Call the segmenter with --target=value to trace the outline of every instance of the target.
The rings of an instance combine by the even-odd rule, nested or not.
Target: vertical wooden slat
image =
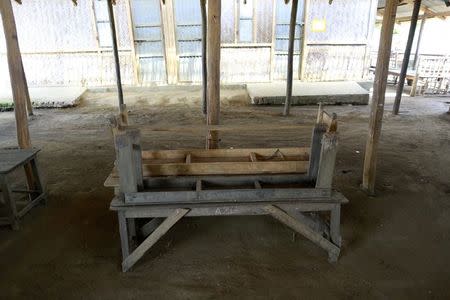
[[[295,37],[295,32],[298,3],[298,0],[292,0],[291,13],[290,23],[289,36],[288,60],[287,65],[287,78],[286,97],[283,115],[285,116],[289,115],[292,96],[293,74],[293,57]]]
[[[369,125],[369,131],[366,146],[365,155],[362,187],[372,194],[374,194],[376,169],[376,164],[379,140],[381,133],[382,121],[384,109],[385,95],[387,80],[393,32],[398,0],[387,0],[386,2],[381,31],[378,54],[373,92]]]
[[[2,0],[0,3],[0,10],[2,17],[3,26],[6,43],[8,64],[12,91],[13,96],[18,144],[20,148],[31,148],[31,142],[28,125],[27,112],[27,103],[29,100],[28,88],[24,72],[22,60],[19,46],[15,21],[11,1],[9,0]]]
[[[163,27],[164,43],[165,56],[166,62],[167,80],[168,84],[176,84],[178,81],[178,66],[176,46],[175,24],[174,15],[173,4],[173,0],[166,0],[161,3],[161,18]]]
[[[399,81],[397,86],[396,95],[393,107],[393,114],[397,115],[399,112],[400,104],[407,72],[411,51],[412,46],[415,34],[417,22],[421,4],[421,0],[415,0],[410,25],[409,33],[407,42],[404,54],[402,66],[399,77]]]
[[[131,7],[131,0],[127,0],[126,2],[127,16],[129,24],[129,32],[131,40],[132,64],[133,63],[134,84],[138,85],[139,83],[140,85],[139,72],[139,68],[136,53],[135,35],[134,30],[134,24]]]
[[[218,125],[220,117],[220,68],[221,24],[221,0],[208,0],[208,9],[207,56],[207,61],[208,79],[207,86],[208,94],[207,117],[207,125]],[[219,140],[217,131],[210,131],[207,140],[207,149],[213,149],[218,148],[218,142]]]

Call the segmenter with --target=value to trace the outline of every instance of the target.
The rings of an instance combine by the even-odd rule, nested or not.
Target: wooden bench
[[[43,184],[42,183],[37,164],[37,157],[38,149],[0,149],[0,187],[3,201],[0,200],[0,207],[6,208],[6,216],[0,216],[0,225],[10,225],[16,231],[19,227],[19,219],[32,209],[36,205],[40,202],[46,200],[47,195]],[[35,185],[34,189],[29,190],[27,189],[16,189],[12,187],[8,178],[8,175],[21,167],[30,167],[32,172]],[[24,201],[16,201],[13,196],[13,193],[22,193],[29,194],[28,200]]]
[[[339,256],[341,243],[340,228],[340,207],[348,200],[341,194],[331,189],[334,170],[338,138],[336,115],[330,116],[320,108],[317,121],[313,128],[311,147],[237,149],[141,151],[140,130],[123,124],[116,119],[113,128],[117,158],[115,168],[105,182],[105,186],[114,187],[116,195],[110,205],[110,209],[118,213],[123,261],[122,268],[125,273],[178,221],[185,216],[270,215],[326,250],[330,261],[335,262]],[[135,221],[139,218],[152,218],[139,229]],[[215,131],[230,130],[226,126],[214,126],[206,129]],[[135,244],[139,233],[146,237],[139,245]],[[323,218],[324,212],[328,212],[329,217]]]

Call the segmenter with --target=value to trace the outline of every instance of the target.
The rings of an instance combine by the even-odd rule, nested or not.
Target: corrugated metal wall
[[[111,85],[115,82],[109,27],[105,0],[81,0],[76,7],[66,0],[27,0],[21,5],[13,4],[26,74],[30,85],[82,85],[86,86]],[[222,47],[221,76],[223,82],[260,82],[285,79],[286,75],[288,26],[290,14],[290,5],[285,5],[283,0],[232,0],[222,0]],[[365,75],[368,64],[368,42],[374,26],[377,0],[356,0],[334,1],[330,6],[327,0],[310,0],[307,29],[306,63],[304,73],[304,80],[359,80]],[[160,0],[119,0],[115,10],[119,43],[123,84],[150,84],[167,82],[166,62]],[[201,82],[201,21],[199,0],[173,0],[173,8],[179,82]],[[299,0],[294,62],[294,78],[298,78],[301,59],[300,46],[302,42],[301,29],[303,18],[303,1]],[[4,40],[0,37],[0,84],[9,85]],[[311,25],[315,19],[326,20],[326,31],[314,32]]]
[[[311,23],[306,26],[307,30],[307,42],[308,46],[305,70],[305,80],[314,81],[343,80],[358,80],[363,78],[368,71],[369,49],[370,38],[374,27],[377,0],[356,0],[334,1],[331,6],[325,0],[310,0],[309,17],[309,21],[318,20],[325,20],[327,29],[323,32],[313,32]]]
[[[60,0],[26,0],[21,6],[14,2],[13,7],[26,76],[30,86],[75,85],[91,86],[104,85],[111,85],[115,83],[114,63],[111,48],[101,46],[101,42],[108,44],[110,33],[108,23],[97,23],[96,20],[107,19],[107,11],[94,8],[94,0],[79,1],[78,6],[74,6],[70,1]],[[133,62],[131,52],[131,40],[129,34],[129,26],[125,2],[119,0],[115,10],[118,25],[117,29],[118,33],[123,83],[128,84],[133,84]],[[5,52],[6,48],[3,36],[3,29],[0,22],[0,84],[9,87],[9,78]],[[106,4],[106,0],[95,0]]]

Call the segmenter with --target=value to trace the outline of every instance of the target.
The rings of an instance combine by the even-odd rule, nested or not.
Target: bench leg
[[[136,246],[137,240],[136,227],[136,223],[134,218],[128,218],[126,219],[128,232],[129,236],[129,240],[130,250],[134,250],[134,249]]]
[[[341,244],[340,223],[340,214],[341,206],[340,204],[336,204],[334,208],[331,210],[330,223],[330,231],[331,241],[336,245],[341,248]]]
[[[35,181],[36,189],[37,190],[39,191],[39,195],[35,196],[37,197],[42,194],[44,194],[46,193],[39,170],[37,163],[37,158],[35,157],[34,159],[30,161],[31,166],[33,175]],[[46,194],[43,198],[42,196],[42,203],[45,204],[46,204],[47,200],[47,196]]]
[[[2,191],[4,200],[7,207],[8,213],[8,215],[12,229],[14,230],[18,230],[19,228],[19,224],[17,212],[16,204],[12,197],[10,188],[8,183],[6,174],[0,174],[0,187]]]
[[[125,217],[125,213],[122,211],[118,211],[118,219],[120,238],[121,242],[121,246],[122,256],[123,260],[128,257],[130,252],[129,243],[129,236],[128,231],[126,218]]]

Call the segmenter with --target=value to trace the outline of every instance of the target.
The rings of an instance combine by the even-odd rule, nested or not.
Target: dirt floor
[[[391,116],[392,92],[388,97],[378,160],[377,197],[368,197],[360,188],[364,151],[368,124],[369,106],[331,106],[326,109],[338,113],[341,136],[334,186],[351,201],[342,210],[343,252],[337,264],[329,264],[325,252],[303,238],[292,239],[292,231],[269,217],[216,217],[183,219],[139,262],[132,272],[123,274],[120,268],[120,249],[116,214],[108,210],[113,191],[102,186],[113,165],[114,154],[112,139],[108,125],[108,116],[116,112],[116,96],[112,91],[86,93],[80,107],[66,109],[38,110],[29,122],[33,145],[42,149],[40,161],[50,194],[47,206],[39,206],[24,217],[19,232],[13,232],[7,227],[0,227],[0,298],[51,299],[126,299],[146,298],[187,299],[207,298],[346,299],[441,299],[450,297],[450,115],[446,114],[449,98],[404,97],[400,116]],[[201,124],[204,118],[200,112],[200,90],[196,87],[165,87],[127,92],[125,99],[129,105],[131,122],[140,124],[174,125]],[[290,118],[280,116],[281,107],[250,107],[244,88],[237,87],[223,89],[222,124],[313,124],[317,107],[294,107]],[[309,142],[310,130],[299,132],[250,132],[223,136],[221,146],[226,147],[273,147],[305,145]],[[204,140],[202,136],[160,133],[144,137],[146,148],[162,149],[203,147]],[[16,145],[14,118],[13,112],[0,113],[0,147]]]

